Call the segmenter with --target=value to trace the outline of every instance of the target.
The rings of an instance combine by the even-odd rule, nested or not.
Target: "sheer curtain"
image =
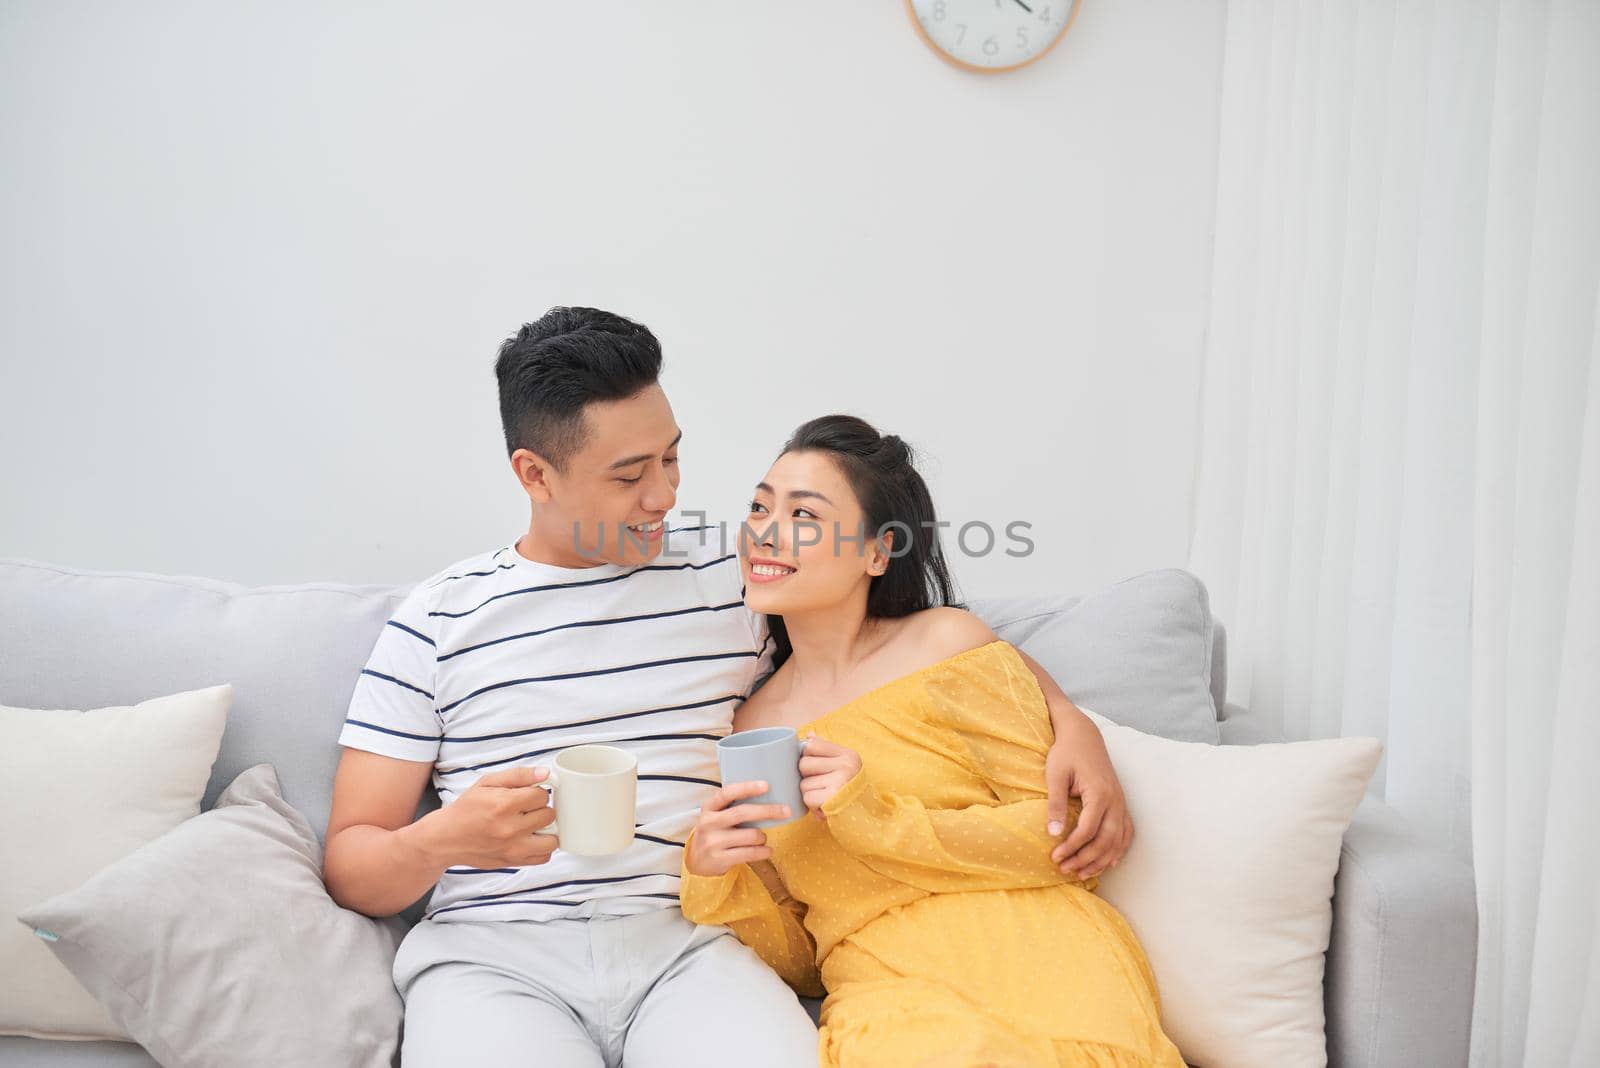
[[[1474,863],[1481,913],[1472,1063],[1485,1066],[1600,1065],[1600,370],[1600,2],[1230,0],[1223,62],[1216,234],[1195,478],[1190,562],[1230,630],[1230,699],[1274,718],[1290,739],[1373,733],[1387,744],[1372,790]]]

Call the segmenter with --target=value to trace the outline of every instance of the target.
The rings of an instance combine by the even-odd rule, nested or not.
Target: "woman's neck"
[[[882,644],[884,637],[876,620],[866,617],[864,596],[831,607],[789,614],[782,616],[791,647],[791,691],[826,691],[847,675]]]

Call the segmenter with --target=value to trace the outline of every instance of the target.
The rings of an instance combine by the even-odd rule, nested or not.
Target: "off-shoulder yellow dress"
[[[821,1011],[819,1060],[823,1066],[1068,1066],[1184,1068],[1184,1060],[1161,1028],[1157,983],[1143,951],[1123,916],[1092,892],[1099,882],[1064,876],[1051,861],[1043,767],[1053,736],[1047,704],[1030,669],[1010,644],[1000,639],[938,662],[856,698],[799,729],[802,738],[817,733],[860,754],[864,769],[822,806],[826,821],[811,814],[766,831],[774,858],[711,878],[682,871],[681,908],[696,923],[727,925],[802,995],[827,996]]]

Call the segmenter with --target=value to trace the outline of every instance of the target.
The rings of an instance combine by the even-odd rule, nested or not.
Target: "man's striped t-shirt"
[[[660,556],[645,565],[565,568],[528,560],[511,544],[457,563],[416,585],[384,627],[354,690],[338,744],[406,760],[434,762],[432,778],[443,805],[448,805],[483,774],[519,765],[546,765],[563,748],[588,743],[614,744],[637,754],[639,778],[635,840],[623,854],[581,858],[558,849],[544,865],[488,869],[454,866],[445,872],[427,903],[426,917],[439,921],[548,918],[633,913],[677,905],[682,844],[697,821],[699,806],[719,784],[715,742],[730,731],[734,710],[771,666],[772,642],[763,617],[745,608],[739,560],[714,527],[667,529]]]

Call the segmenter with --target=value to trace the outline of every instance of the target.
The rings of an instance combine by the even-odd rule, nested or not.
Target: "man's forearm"
[[[1094,722],[1063,695],[1058,701],[1049,701],[1051,721],[1057,741],[1065,739],[1072,745],[1091,748],[1104,756],[1109,764],[1109,754],[1106,749],[1103,736]]]
[[[1067,739],[1069,744],[1088,745],[1095,748],[1109,760],[1102,736],[1098,728],[1065,694],[1045,669],[1030,656],[1019,649],[1018,654],[1034,674],[1045,697],[1056,741]]]
[[[326,842],[324,858],[324,881],[331,897],[342,906],[375,917],[394,915],[415,902],[437,882],[451,862],[441,857],[433,836],[437,811],[395,831],[372,825],[356,825],[344,828]]]

